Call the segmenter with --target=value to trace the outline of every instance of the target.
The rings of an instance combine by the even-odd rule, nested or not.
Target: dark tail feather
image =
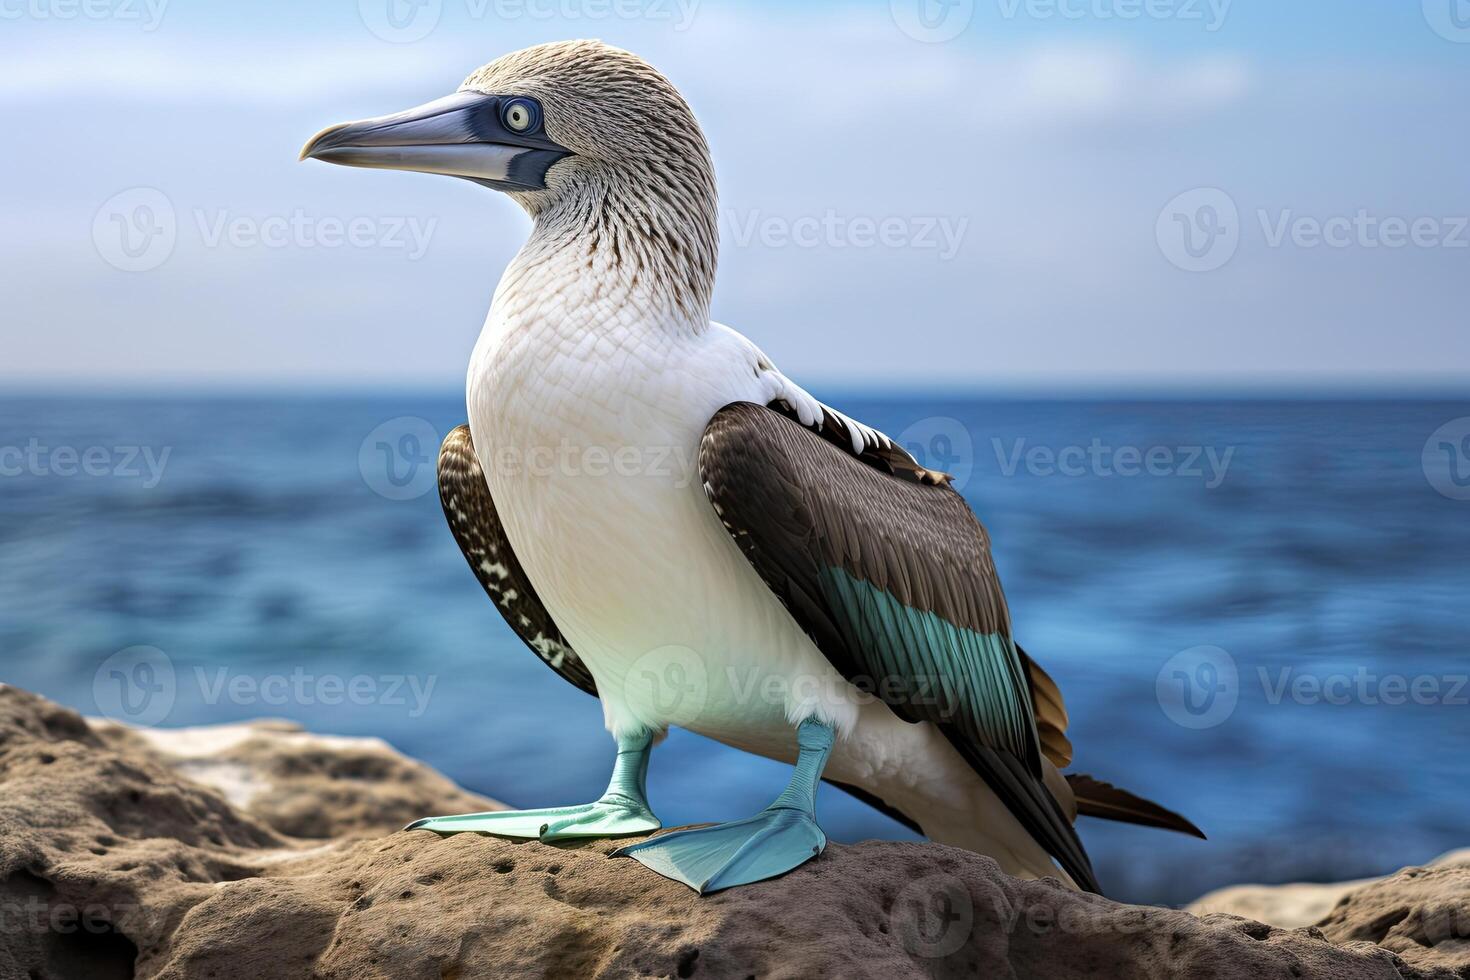
[[[1205,834],[1189,820],[1181,815],[1112,785],[1084,774],[1067,774],[1066,779],[1076,799],[1078,814],[1174,831],[1207,840]]]

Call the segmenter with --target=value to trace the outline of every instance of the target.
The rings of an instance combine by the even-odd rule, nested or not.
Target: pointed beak
[[[461,92],[403,112],[329,127],[312,137],[303,148],[299,157],[348,166],[442,174],[468,179],[499,190],[543,190],[548,169],[571,152],[541,134],[515,134],[500,121],[500,97],[471,92]]]

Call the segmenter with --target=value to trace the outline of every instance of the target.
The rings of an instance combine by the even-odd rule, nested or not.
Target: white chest
[[[841,681],[754,572],[718,520],[699,483],[697,449],[704,425],[721,406],[751,394],[741,385],[749,370],[695,337],[680,337],[615,326],[598,335],[494,322],[494,315],[469,370],[469,412],[473,438],[508,538],[542,602],[595,677],[612,728],[678,725],[745,744],[764,735],[786,741],[793,704],[838,693]]]

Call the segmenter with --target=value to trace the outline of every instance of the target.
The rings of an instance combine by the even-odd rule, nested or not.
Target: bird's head
[[[595,40],[543,44],[505,55],[472,73],[456,93],[407,111],[329,127],[308,141],[300,156],[348,166],[427,172],[464,178],[509,194],[541,224],[553,225],[565,234],[581,231],[608,243],[615,262],[653,270],[661,258],[682,266],[670,272],[695,288],[679,290],[678,305],[694,310],[707,305],[717,249],[715,180],[707,144],[692,111],[672,83],[640,57]]]
[[[672,83],[638,56],[597,41],[569,41],[539,45],[502,56],[471,74],[454,94],[402,112],[328,127],[310,139],[300,157],[349,166],[424,172],[461,177],[510,194],[535,216],[567,198],[629,187],[677,208],[713,207],[714,182],[707,144],[691,110]]]

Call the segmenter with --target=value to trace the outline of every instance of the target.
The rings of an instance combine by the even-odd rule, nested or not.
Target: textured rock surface
[[[1423,868],[1406,868],[1389,877],[1328,884],[1241,885],[1215,891],[1192,903],[1187,909],[1197,914],[1226,913],[1244,916],[1286,928],[1315,924],[1333,942],[1370,941],[1400,953],[1408,963],[1424,967],[1443,967],[1459,971],[1457,975],[1470,977],[1470,848],[1444,854]]]
[[[1337,945],[1315,930],[1282,930],[1236,917],[1127,906],[1067,891],[1055,883],[1010,880],[989,859],[936,845],[881,843],[838,846],[784,878],[703,898],[624,859],[610,859],[606,841],[560,848],[464,835],[446,839],[394,831],[406,818],[488,805],[372,740],[321,739],[275,724],[159,734],[90,726],[74,713],[12,688],[0,689],[0,977],[330,978],[561,977],[1194,977],[1451,978],[1463,964],[1446,938],[1427,948],[1415,944],[1444,934],[1444,911],[1468,907],[1460,879],[1429,872],[1380,882],[1376,895],[1353,896],[1354,913],[1328,926]]]
[[[364,834],[376,836],[402,827],[407,821],[428,815],[504,808],[499,803],[465,791],[429,767],[404,757],[379,739],[312,735],[289,721],[260,722],[187,729],[131,729],[94,721],[93,726],[110,746],[155,757],[183,776],[220,791],[230,803],[285,835],[321,839]]]
[[[1237,915],[1284,928],[1296,928],[1318,924],[1348,893],[1373,882],[1376,878],[1334,883],[1294,883],[1278,885],[1245,884],[1225,887],[1209,893],[1188,905],[1187,910],[1198,915],[1220,913]]]
[[[1398,953],[1408,962],[1421,967],[1436,966],[1456,970],[1459,976],[1470,976],[1470,869],[1465,852],[1458,852],[1426,868],[1406,868],[1393,875],[1347,894],[1319,925],[1324,934],[1333,942],[1371,941]]]

